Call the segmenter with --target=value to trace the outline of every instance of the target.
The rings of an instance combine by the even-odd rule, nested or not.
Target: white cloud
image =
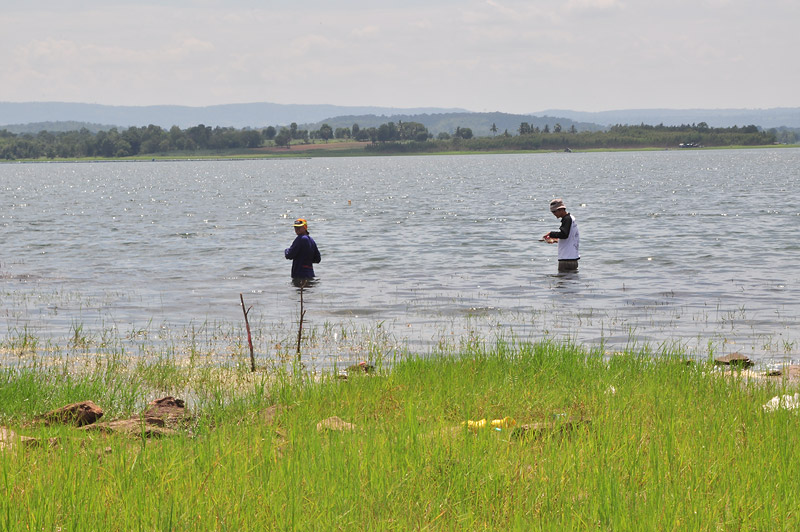
[[[436,105],[521,112],[552,107],[587,109],[700,106],[759,107],[798,105],[795,87],[800,83],[793,52],[800,2],[773,0],[768,6],[745,0],[675,0],[669,4],[630,0],[569,0],[559,3],[542,0],[389,1],[380,3],[352,0],[333,3],[310,0],[301,4],[239,0],[142,2],[88,1],[68,9],[56,2],[19,3],[0,13],[0,48],[11,61],[10,74],[0,86],[0,100],[50,99],[121,104],[183,103],[193,105],[253,101],[420,106]]]
[[[380,28],[375,25],[365,25],[367,26],[357,27],[350,31],[350,35],[354,38],[360,39],[367,38],[376,38],[379,34]]]
[[[623,8],[623,2],[619,0],[568,0],[565,7],[566,11],[582,15],[596,15],[600,13],[617,11]]]

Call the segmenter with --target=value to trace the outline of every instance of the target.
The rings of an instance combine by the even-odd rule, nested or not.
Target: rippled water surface
[[[0,331],[9,345],[28,335],[60,344],[82,337],[97,345],[108,334],[118,335],[127,351],[143,344],[173,344],[181,338],[211,344],[215,335],[240,339],[243,317],[239,293],[251,307],[258,357],[285,355],[299,316],[299,294],[289,281],[290,264],[282,254],[293,238],[292,219],[305,216],[323,255],[316,284],[304,292],[307,332],[314,334],[311,349],[321,364],[373,356],[377,345],[396,345],[421,353],[471,337],[564,338],[614,351],[634,345],[681,345],[690,351],[741,352],[762,361],[797,357],[800,302],[800,149],[733,150],[226,161],[0,164],[2,257],[0,264],[3,313]],[[556,275],[556,247],[538,241],[542,234],[559,226],[546,207],[552,197],[561,196],[581,227],[581,260],[578,274]],[[357,333],[369,339],[365,344],[346,345]]]

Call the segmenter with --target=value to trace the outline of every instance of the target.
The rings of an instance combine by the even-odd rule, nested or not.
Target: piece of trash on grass
[[[800,406],[800,393],[796,393],[792,395],[775,396],[762,407],[767,413],[781,409],[790,410],[797,410]]]
[[[507,416],[501,419],[494,419],[489,422],[484,418],[476,421],[473,420],[469,420],[462,422],[462,426],[466,426],[470,430],[474,432],[485,427],[490,426],[496,430],[501,430],[505,428],[512,428],[516,425],[516,421],[512,418]]]

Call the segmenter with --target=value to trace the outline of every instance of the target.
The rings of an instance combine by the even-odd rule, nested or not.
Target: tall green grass
[[[18,448],[0,453],[0,528],[10,530],[753,530],[798,529],[800,521],[795,475],[800,468],[800,420],[790,411],[764,412],[760,405],[787,389],[720,373],[704,362],[687,364],[682,352],[631,351],[609,357],[566,343],[520,343],[510,340],[493,343],[469,342],[454,350],[423,357],[407,357],[371,376],[313,376],[294,370],[252,374],[235,368],[180,365],[170,359],[149,363],[114,363],[67,376],[52,367],[6,369],[0,372],[0,410],[4,423],[23,435],[60,438],[60,448]],[[82,432],[69,428],[25,425],[35,414],[78,400],[91,399],[117,417],[134,413],[146,402],[165,392],[188,398],[198,421],[178,436],[154,440]],[[463,420],[512,416],[519,424],[548,423],[555,428],[536,437],[517,437],[512,430],[469,432],[460,425]],[[317,431],[317,423],[334,415],[356,426],[354,431]],[[587,421],[568,431],[555,430],[570,419]],[[273,404],[281,407],[274,420],[265,414]]]

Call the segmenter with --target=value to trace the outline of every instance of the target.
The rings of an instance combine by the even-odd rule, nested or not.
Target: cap
[[[307,223],[306,219],[300,218],[299,218],[294,221],[293,226],[294,227],[307,227]]]
[[[555,198],[557,199],[553,199],[550,203],[550,211],[554,213],[560,209],[566,209],[566,208],[562,199],[560,198]]]

